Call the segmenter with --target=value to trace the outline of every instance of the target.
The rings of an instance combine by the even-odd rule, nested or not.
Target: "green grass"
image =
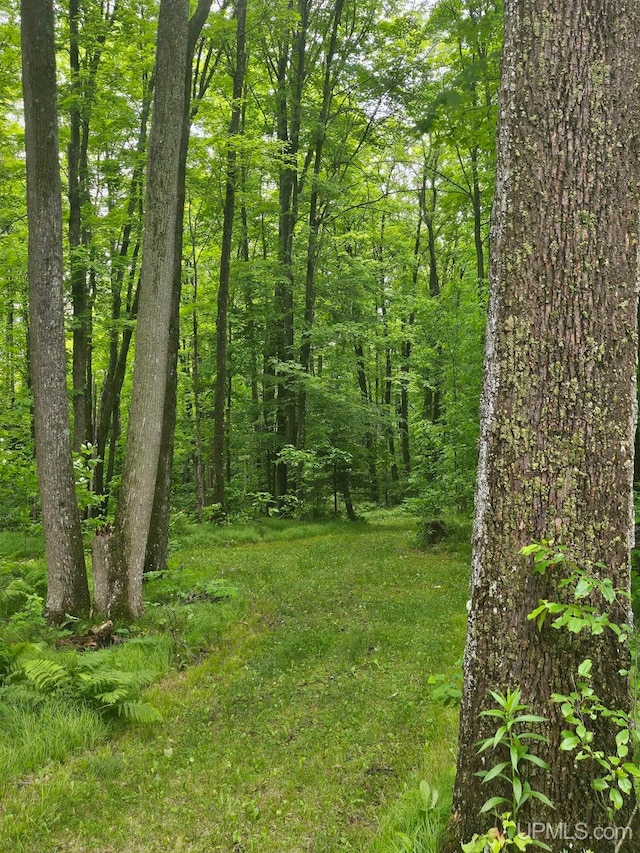
[[[44,545],[42,534],[34,534],[18,531],[0,531],[0,558],[25,559],[42,556]]]
[[[147,590],[157,603],[144,617],[164,631],[180,664],[182,638],[192,627],[195,638],[205,633],[214,649],[198,664],[170,674],[146,695],[163,713],[164,723],[153,727],[129,729],[117,739],[60,763],[49,763],[7,792],[3,804],[0,851],[29,851],[33,853],[154,853],[158,851],[286,853],[350,851],[430,853],[442,812],[425,808],[419,783],[424,779],[440,789],[445,813],[454,760],[456,713],[432,700],[427,678],[435,672],[453,673],[463,642],[468,572],[464,553],[453,556],[441,547],[425,553],[415,548],[415,523],[405,518],[386,518],[359,525],[267,523],[262,533],[205,528],[182,530],[170,577],[153,581]],[[167,587],[200,588],[218,578],[238,593],[211,605],[166,603]]]
[[[82,748],[93,748],[105,740],[107,736],[107,727],[100,715],[91,709],[50,697],[35,708],[18,703],[0,705],[0,791],[7,791],[10,783],[24,778],[26,774],[46,768],[53,762],[64,759],[73,751]]]

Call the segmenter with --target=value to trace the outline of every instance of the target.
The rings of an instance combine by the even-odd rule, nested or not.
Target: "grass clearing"
[[[300,853],[428,851],[430,826],[439,824],[438,814],[422,807],[421,779],[440,787],[444,809],[452,775],[456,712],[433,701],[427,679],[432,673],[453,672],[463,644],[468,555],[452,555],[440,547],[426,553],[415,548],[415,523],[403,517],[358,524],[304,525],[269,523],[264,538],[220,542],[218,530],[203,527],[185,534],[173,556],[174,571],[149,583],[148,593],[157,604],[144,617],[161,626],[179,660],[183,634],[200,619],[214,648],[198,665],[172,672],[146,694],[163,715],[163,724],[126,730],[119,738],[61,763],[52,762],[5,793],[0,850],[38,853],[150,853],[181,850],[196,853]],[[175,584],[186,591],[206,588],[213,579],[238,592],[208,607],[162,603],[168,585]]]

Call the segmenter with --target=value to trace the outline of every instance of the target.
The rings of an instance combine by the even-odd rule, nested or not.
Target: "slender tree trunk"
[[[396,459],[394,430],[395,412],[395,408],[392,404],[393,400],[392,389],[392,382],[393,376],[391,350],[388,338],[387,316],[383,293],[382,297],[381,308],[385,346],[384,396],[383,396],[386,413],[386,425],[385,429],[391,469],[391,479],[393,483],[397,482],[399,477]],[[388,501],[388,494],[386,498]]]
[[[35,441],[48,570],[47,615],[53,621],[61,621],[67,614],[86,615],[89,610],[89,595],[79,515],[77,506],[70,441],[70,425],[67,393],[63,290],[62,212],[59,159],[53,4],[42,0],[21,0],[21,21],[27,184],[27,207],[29,224],[28,266],[30,317],[31,373],[33,386]]]
[[[566,725],[550,694],[572,692],[578,664],[587,656],[593,660],[593,688],[608,707],[629,708],[629,684],[618,671],[628,666],[629,650],[610,632],[584,640],[546,626],[541,632],[525,618],[541,598],[558,598],[557,578],[536,577],[518,549],[534,540],[552,539],[619,588],[629,589],[629,549],[633,528],[632,479],[636,400],[638,241],[638,165],[640,8],[636,2],[603,3],[599,0],[513,0],[507,3],[496,190],[492,224],[491,292],[488,323],[470,603],[453,824],[458,841],[486,828],[492,818],[478,814],[487,797],[504,792],[500,783],[482,785],[475,774],[499,760],[490,750],[478,756],[477,741],[495,731],[495,719],[477,715],[493,703],[488,691],[521,687],[525,702],[548,719],[541,729],[551,742],[531,746],[551,767],[546,773],[531,766],[530,782],[556,804],[553,812],[532,800],[518,818],[563,824],[572,832],[579,822],[591,830],[608,822],[599,794],[589,785],[600,769],[558,748]],[[594,722],[602,749],[615,751],[614,732]],[[565,837],[543,839],[556,852],[567,846]],[[600,840],[597,853],[614,850],[614,843]]]
[[[91,231],[84,220],[83,211],[90,201],[88,156],[90,117],[95,91],[95,82],[109,28],[115,20],[117,5],[106,15],[104,31],[97,34],[94,50],[87,49],[84,60],[81,65],[79,24],[82,0],[69,0],[70,64],[73,97],[70,112],[70,139],[67,151],[68,173],[70,276],[74,322],[73,327],[72,371],[73,389],[73,446],[77,452],[81,445],[92,439],[92,384],[91,361],[92,329],[92,300],[89,292]]]
[[[344,0],[336,0],[333,16],[331,32],[324,65],[322,101],[316,134],[308,218],[309,232],[307,251],[304,322],[300,350],[300,364],[303,371],[309,374],[312,362],[312,352],[311,337],[314,320],[316,295],[315,279],[318,251],[318,242],[322,218],[319,213],[319,180],[321,171],[323,154],[332,95],[332,85],[333,62],[337,47],[338,33],[344,6]],[[297,416],[298,446],[303,447],[305,442],[306,426],[306,387],[303,380],[298,396],[298,412]]]
[[[243,109],[242,104],[246,63],[246,0],[236,0],[235,8],[236,24],[236,63],[233,78],[233,101],[227,148],[226,181],[218,295],[217,300],[216,345],[216,378],[214,392],[214,428],[212,460],[213,464],[213,502],[225,509],[225,486],[224,465],[225,443],[225,399],[227,391],[227,358],[228,342],[227,327],[233,230],[235,213],[236,185],[238,180],[237,147]]]
[[[202,415],[200,393],[200,342],[197,304],[198,294],[198,266],[195,248],[195,236],[192,232],[192,270],[193,292],[192,346],[193,356],[192,376],[193,396],[194,422],[195,435],[194,440],[194,481],[196,489],[197,507],[197,521],[202,524],[205,501],[205,486],[202,447]]]
[[[136,617],[142,610],[142,580],[152,515],[162,440],[163,424],[170,369],[170,327],[172,318],[176,261],[176,225],[178,202],[178,181],[183,128],[189,12],[189,0],[161,0],[158,28],[156,68],[157,77],[148,157],[144,240],[132,394],[122,486],[117,509],[113,536],[110,543],[107,588],[108,600],[95,603],[99,611],[127,618]]]
[[[120,341],[117,330],[117,322],[122,317],[122,292],[127,266],[129,271],[129,289],[133,291],[133,282],[138,276],[137,264],[141,245],[140,239],[134,241],[131,262],[127,265],[127,260],[130,251],[136,210],[141,222],[143,211],[142,197],[144,180],[144,157],[147,145],[147,130],[156,75],[151,75],[146,88],[142,106],[140,125],[136,147],[137,162],[131,178],[127,208],[127,216],[119,246],[114,252],[114,272],[112,276],[112,312],[113,328],[110,341],[108,366],[101,391],[95,427],[96,454],[97,460],[94,480],[96,494],[105,495],[104,469],[107,463],[106,452],[108,446],[110,425],[114,422],[114,406],[118,404],[126,372],[129,350],[133,332],[130,324],[124,327]],[[127,320],[135,320],[138,306],[138,287],[135,291],[127,316]]]
[[[295,445],[297,438],[296,415],[296,397],[291,377],[286,366],[295,360],[294,348],[293,245],[298,203],[298,158],[300,136],[302,97],[306,73],[307,32],[309,16],[309,0],[298,0],[299,19],[292,40],[292,49],[288,44],[282,45],[277,68],[277,134],[282,154],[278,193],[279,197],[278,274],[274,295],[274,326],[271,336],[270,356],[276,360],[277,394],[275,400],[276,438],[276,453],[288,444]],[[289,474],[287,464],[276,461],[275,479],[277,496],[284,496],[289,489]]]
[[[478,167],[478,148],[474,147],[470,152],[472,181],[471,188],[474,228],[474,240],[476,255],[476,273],[478,285],[478,291],[481,295],[484,290],[484,285],[486,276],[485,269],[484,248],[482,230],[482,195],[480,185]]]
[[[73,334],[73,428],[74,432],[73,447],[77,452],[86,440],[89,427],[86,408],[87,396],[87,286],[86,247],[84,243],[81,216],[82,206],[85,201],[86,174],[82,162],[82,121],[80,104],[82,96],[80,79],[79,36],[78,20],[79,14],[79,0],[69,0],[70,51],[70,62],[74,97],[70,114],[70,141],[68,147],[69,241],[71,264],[71,286],[74,321]]]
[[[181,296],[182,274],[183,223],[184,217],[186,169],[191,123],[197,111],[197,106],[191,101],[192,81],[192,66],[197,42],[210,11],[212,0],[200,0],[188,24],[187,51],[185,67],[183,116],[178,169],[178,193],[175,222],[175,248],[174,273],[171,314],[169,330],[169,368],[157,476],[144,571],[161,571],[167,568],[174,442],[176,421],[179,339],[179,312]],[[199,99],[205,94],[210,78],[206,65],[197,90]],[[192,84],[195,91],[197,79]]]
[[[369,471],[369,489],[371,500],[377,503],[380,499],[380,495],[377,472],[375,452],[375,440],[370,425],[365,432],[365,444],[367,460]],[[354,345],[358,383],[360,390],[362,402],[368,412],[370,409],[371,403],[365,367],[364,354],[362,343],[359,342]]]
[[[7,381],[7,392],[9,399],[9,405],[11,409],[15,404],[16,387],[15,374],[15,366],[16,362],[15,353],[15,341],[14,326],[15,322],[14,295],[14,288],[13,281],[10,280],[6,306],[7,313],[6,320],[6,349],[5,370]]]

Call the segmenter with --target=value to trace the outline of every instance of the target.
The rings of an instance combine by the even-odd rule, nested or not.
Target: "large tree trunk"
[[[637,333],[638,103],[640,12],[637,2],[590,0],[509,0],[506,13],[496,191],[492,224],[491,290],[487,338],[469,618],[453,821],[456,837],[465,841],[496,819],[478,812],[488,797],[504,792],[473,775],[502,759],[490,750],[478,757],[477,742],[497,728],[495,718],[479,718],[478,713],[493,703],[488,691],[522,687],[524,701],[549,720],[541,728],[550,744],[531,746],[551,765],[548,772],[536,771],[531,784],[556,804],[553,812],[537,802],[518,818],[566,825],[570,832],[581,822],[591,830],[609,822],[591,782],[599,770],[588,761],[575,762],[573,752],[558,751],[565,723],[550,694],[571,692],[578,665],[588,655],[593,661],[594,689],[607,705],[621,709],[629,706],[629,685],[617,672],[628,662],[629,652],[611,632],[583,641],[546,626],[541,632],[525,618],[541,598],[560,597],[552,579],[536,577],[518,550],[531,541],[552,538],[620,588],[629,589]],[[542,838],[556,852],[567,846],[566,835]],[[598,841],[598,853],[613,849],[612,842]]]
[[[156,65],[156,83],[147,172],[145,227],[132,394],[122,486],[109,553],[111,562],[109,601],[99,603],[111,615],[134,618],[142,611],[142,580],[159,464],[168,377],[170,368],[170,334],[176,261],[176,225],[178,202],[178,181],[184,110],[189,13],[189,0],[161,0],[159,17]]]
[[[27,204],[29,224],[28,266],[30,313],[31,372],[33,387],[36,455],[43,517],[48,574],[47,615],[53,621],[61,621],[66,614],[83,615],[89,612],[89,596],[80,523],[76,499],[70,440],[70,425],[67,395],[63,289],[62,215],[58,136],[53,3],[39,0],[22,0],[21,18],[27,178]]]

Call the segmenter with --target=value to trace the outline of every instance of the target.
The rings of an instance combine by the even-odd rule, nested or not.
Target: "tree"
[[[553,812],[530,800],[535,819],[573,827],[580,821],[591,829],[607,820],[598,794],[589,787],[595,772],[587,761],[574,763],[574,753],[559,751],[564,723],[559,707],[550,701],[551,693],[569,693],[580,662],[588,656],[593,660],[593,688],[609,707],[628,708],[630,686],[618,673],[630,656],[611,631],[590,639],[572,638],[545,625],[540,632],[526,617],[542,598],[558,600],[557,577],[535,577],[519,549],[534,540],[553,539],[599,576],[610,578],[616,588],[629,589],[629,549],[633,515],[632,497],[633,449],[636,407],[638,154],[637,150],[640,11],[634,2],[604,3],[599,0],[521,0],[506,7],[496,192],[493,213],[489,307],[467,644],[464,661],[465,676],[452,827],[458,840],[467,840],[490,819],[478,812],[493,791],[475,775],[492,765],[491,751],[477,755],[477,742],[492,732],[491,718],[477,716],[493,702],[488,691],[521,687],[525,702],[547,719],[540,730],[550,741],[537,752],[551,767],[546,771],[532,767],[531,785],[556,804]],[[559,852],[567,842],[558,836],[544,840]],[[614,734],[599,731],[605,749]]]
[[[224,450],[225,408],[227,385],[228,316],[233,230],[235,210],[236,188],[239,173],[237,150],[238,138],[240,134],[243,109],[242,103],[246,66],[246,19],[247,5],[246,0],[236,0],[234,14],[236,21],[236,52],[235,67],[232,74],[233,78],[232,106],[227,149],[226,178],[217,309],[216,334],[216,373],[214,402],[213,478],[213,501],[224,509],[225,503]]]
[[[89,596],[80,523],[76,500],[66,379],[66,359],[64,321],[62,215],[58,136],[53,3],[23,0],[21,7],[21,20],[27,176],[27,205],[29,224],[29,294],[32,384],[34,404],[35,442],[48,571],[47,615],[53,621],[61,621],[67,613],[86,616],[89,609]]]
[[[158,27],[155,96],[148,157],[145,224],[132,395],[123,477],[112,535],[97,536],[94,559],[96,609],[114,615],[135,618],[142,610],[142,580],[159,464],[167,383],[170,369],[170,336],[176,263],[176,222],[178,214],[179,169],[184,120],[185,80],[187,63],[189,0],[161,0]]]
[[[182,287],[182,260],[187,161],[192,122],[211,81],[209,62],[213,53],[213,47],[210,42],[202,70],[200,66],[200,50],[195,70],[192,66],[197,44],[204,48],[205,39],[201,39],[201,32],[209,15],[213,0],[200,0],[189,21],[182,133],[178,171],[178,198],[175,222],[176,234],[174,280],[169,336],[169,372],[165,397],[161,444],[157,476],[145,562],[145,571],[166,570],[169,547],[169,529],[175,434],[177,414],[178,361],[180,322],[180,306]]]
[[[73,449],[78,452],[84,443],[92,440],[92,415],[91,322],[92,316],[89,283],[90,276],[89,261],[91,238],[90,228],[87,222],[87,209],[90,205],[88,157],[91,109],[95,94],[97,75],[108,32],[115,20],[118,5],[103,4],[100,9],[83,9],[81,0],[69,0],[69,32],[70,66],[73,96],[70,112],[70,138],[67,150],[68,177],[70,273],[74,321],[73,334]],[[83,33],[88,44],[81,59],[80,19],[84,13],[88,18],[92,13],[98,17],[98,22],[91,21],[96,30],[90,37]],[[85,29],[91,29],[89,22],[85,20]]]

